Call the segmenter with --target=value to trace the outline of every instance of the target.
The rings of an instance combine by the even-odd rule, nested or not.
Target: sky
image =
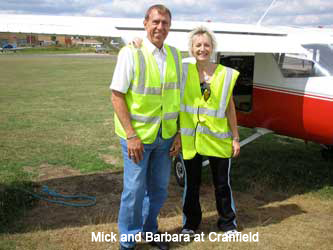
[[[26,14],[49,15],[91,16],[96,17],[143,18],[145,12],[148,7],[154,4],[161,3],[166,5],[171,11],[173,16],[173,20],[204,21],[251,24],[256,24],[271,4],[272,0],[170,0],[166,1],[142,0],[0,0],[0,14]],[[276,0],[261,23],[263,25],[276,25],[303,26],[333,28],[333,0]]]

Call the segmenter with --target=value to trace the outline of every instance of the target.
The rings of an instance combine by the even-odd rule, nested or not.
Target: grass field
[[[117,232],[116,221],[122,184],[121,173],[121,153],[118,140],[113,131],[113,113],[108,88],[115,62],[114,57],[88,58],[68,57],[32,57],[5,55],[0,57],[0,230],[0,249],[117,249],[118,245],[114,243],[91,243],[91,232]],[[277,135],[269,135],[254,142],[241,150],[241,157],[234,160],[232,174],[234,194],[238,211],[239,226],[243,233],[260,232],[260,243],[211,243],[206,236],[206,242],[174,243],[172,248],[197,249],[328,249],[333,245],[333,163],[322,159],[319,145]],[[97,196],[97,206],[86,208],[74,208],[33,201],[18,188],[33,190],[44,184],[61,192],[71,194],[78,193]],[[182,190],[172,178],[169,198],[161,214],[160,226],[162,230],[177,234],[181,224],[181,200]],[[204,173],[204,182],[201,199],[204,217],[201,229],[205,234],[216,230],[215,226],[216,214],[208,167]],[[242,138],[252,132],[245,128],[240,130]],[[137,249],[149,249],[148,244],[139,244]]]

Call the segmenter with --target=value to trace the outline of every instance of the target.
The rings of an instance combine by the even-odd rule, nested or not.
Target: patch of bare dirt
[[[106,171],[98,173],[88,174],[84,174],[79,171],[68,166],[58,166],[47,164],[43,164],[37,167],[24,167],[24,170],[35,175],[34,181],[39,188],[36,188],[36,192],[41,192],[41,187],[45,185],[48,186],[49,190],[53,190],[60,194],[69,195],[84,195],[95,196],[97,201],[95,206],[87,207],[78,207],[64,206],[43,201],[38,201],[35,207],[31,210],[27,211],[26,215],[22,220],[25,230],[29,231],[38,228],[59,228],[71,226],[79,226],[89,224],[95,224],[111,222],[115,222],[119,206],[120,197],[122,190],[122,171]],[[105,160],[109,159],[105,156]]]
[[[21,221],[25,227],[26,231],[45,229],[59,229],[71,227],[81,227],[85,225],[112,224],[117,222],[118,213],[123,182],[122,177],[122,172],[106,172],[90,174],[83,174],[68,167],[58,167],[50,165],[43,165],[36,169],[40,172],[38,181],[35,181],[40,185],[46,185],[51,189],[59,193],[70,195],[85,195],[96,196],[97,202],[95,206],[87,207],[69,207],[40,201],[33,209],[27,212],[25,217]],[[285,202],[289,197],[278,194],[263,192],[258,192],[254,193],[248,193],[234,192],[234,198],[236,203],[238,220],[240,229],[263,227],[279,223],[293,217],[305,214],[306,212],[299,202]],[[174,231],[178,232],[181,226],[181,220],[177,219],[182,217],[182,197],[183,189],[177,185],[175,178],[171,176],[169,188],[169,197],[162,209],[160,216],[162,220],[174,220],[178,221]],[[202,224],[200,229],[205,232],[217,231],[216,223],[218,216],[216,212],[214,192],[214,188],[212,184],[203,184],[201,190],[201,203],[203,214]],[[25,170],[32,170],[28,168]]]
[[[101,154],[100,156],[103,160],[106,163],[114,165],[119,164],[121,163],[122,159],[123,158],[112,155],[105,154]]]
[[[111,150],[115,150],[118,149],[118,146],[114,145],[110,145],[108,148]]]

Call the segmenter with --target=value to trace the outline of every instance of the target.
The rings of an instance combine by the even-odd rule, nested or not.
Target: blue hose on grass
[[[60,194],[55,191],[48,188],[48,186],[42,186],[42,190],[41,190],[44,194],[45,195],[41,195],[25,190],[24,191],[28,193],[33,197],[37,199],[46,201],[52,203],[64,205],[66,206],[81,207],[93,206],[96,205],[96,198],[95,196],[75,195],[66,195]],[[64,200],[90,200],[92,202],[82,203],[76,203],[65,201]],[[52,199],[47,198],[44,196],[49,196],[57,198],[64,199],[62,200]]]

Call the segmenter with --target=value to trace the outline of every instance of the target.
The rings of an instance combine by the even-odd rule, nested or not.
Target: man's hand
[[[169,151],[169,155],[172,157],[176,157],[179,153],[181,148],[181,138],[180,133],[176,133],[178,134],[176,135],[172,145]]]
[[[142,160],[143,160],[143,157],[144,147],[141,141],[138,137],[134,137],[134,138],[127,140],[127,146],[128,156],[133,162],[137,164],[138,163]]]

